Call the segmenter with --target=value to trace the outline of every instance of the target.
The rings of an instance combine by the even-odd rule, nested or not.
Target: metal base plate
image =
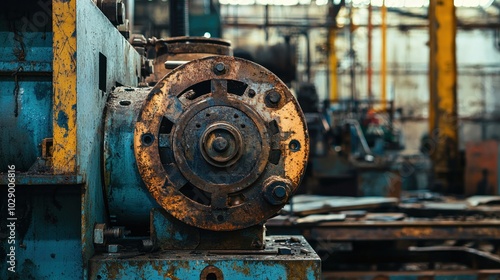
[[[90,279],[180,279],[184,280],[195,279],[214,279],[218,280],[229,279],[249,280],[258,279],[321,279],[321,260],[302,236],[271,236],[266,238],[266,249],[247,251],[225,250],[198,251],[194,250],[162,251],[151,253],[142,253],[135,251],[125,251],[117,253],[104,253],[94,256],[90,261]]]

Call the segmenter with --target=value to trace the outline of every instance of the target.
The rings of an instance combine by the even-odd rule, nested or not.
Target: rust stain
[[[288,177],[297,185],[299,184],[305,169],[306,164],[309,151],[309,137],[308,137],[306,125],[303,118],[297,117],[292,118],[289,116],[296,116],[302,113],[295,102],[288,102],[280,111],[276,113],[280,121],[280,125],[283,132],[288,135],[281,143],[281,147],[285,152],[285,171]],[[297,141],[300,146],[299,150],[295,151],[291,149],[292,142],[293,140]]]
[[[320,270],[319,269],[318,265],[314,262],[310,261],[310,262],[301,261],[303,262],[286,262],[281,264],[285,267],[286,273],[287,271],[286,279],[306,279],[307,276],[310,271],[314,271],[315,273]],[[320,275],[316,275],[317,278]]]
[[[417,228],[411,227],[403,227],[401,230],[400,235],[401,237],[410,236],[423,236],[421,237],[428,236],[432,236],[433,234],[433,229],[429,227],[421,227]]]
[[[237,262],[233,262],[232,269],[233,271],[241,273],[243,275],[247,276],[251,276],[252,270],[251,272],[249,264],[247,261],[243,261],[243,265],[242,266],[238,265],[238,263]]]
[[[118,261],[119,262],[115,262],[107,263],[105,267],[106,267],[107,275],[106,274],[107,279],[121,279],[121,271],[125,270],[124,269],[124,267],[123,263]]]

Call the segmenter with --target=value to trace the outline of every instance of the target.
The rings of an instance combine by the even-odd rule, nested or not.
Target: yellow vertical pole
[[[458,173],[458,138],[457,115],[457,102],[456,85],[457,81],[456,58],[456,17],[455,13],[454,0],[431,0],[429,7],[429,29],[430,36],[429,45],[430,49],[429,72],[430,99],[429,114],[429,124],[431,141],[434,142],[435,149],[429,152],[433,161],[433,167],[435,178],[448,192],[453,192],[452,188],[457,186],[456,181]]]
[[[53,170],[55,174],[68,174],[76,172],[77,137],[76,130],[76,105],[77,101],[76,88],[76,4],[77,0],[53,0],[52,6],[53,50],[53,89],[54,93],[53,102]]]
[[[329,62],[330,78],[329,77],[330,83],[330,95],[329,97],[331,102],[335,102],[338,101],[338,90],[337,69],[338,59],[336,54],[335,39],[336,34],[335,27],[330,27],[328,35],[329,58]]]
[[[386,21],[387,15],[387,9],[385,4],[385,0],[383,0],[381,10],[381,35],[382,39],[381,54],[381,95],[382,111],[386,111],[387,87],[386,85],[387,73],[386,75],[387,69],[386,61],[387,35],[387,25]]]

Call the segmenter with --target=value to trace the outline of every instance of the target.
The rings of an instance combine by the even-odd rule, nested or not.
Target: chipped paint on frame
[[[54,54],[53,59],[53,85],[54,89],[53,116],[53,142],[53,166],[55,174],[70,174],[76,172],[77,135],[76,124],[76,108],[77,96],[76,87],[77,87],[76,78],[76,0],[64,1],[66,0],[54,0],[52,5],[53,25],[53,50]]]

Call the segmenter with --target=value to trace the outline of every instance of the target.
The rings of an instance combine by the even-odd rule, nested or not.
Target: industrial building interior
[[[0,279],[164,279],[179,280],[322,279],[326,280],[407,279],[500,279],[500,118],[499,109],[500,75],[500,0],[19,0],[0,3],[0,226]]]

